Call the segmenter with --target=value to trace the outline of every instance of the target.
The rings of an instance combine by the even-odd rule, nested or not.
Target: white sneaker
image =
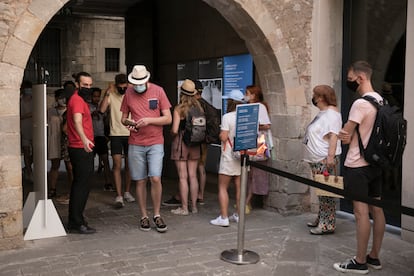
[[[124,200],[129,203],[135,202],[135,199],[129,192],[125,192],[124,195]]]
[[[239,221],[239,217],[237,213],[233,213],[230,217],[229,215],[229,221],[235,222],[238,223]]]
[[[217,217],[217,218],[210,221],[210,224],[218,226],[227,227],[229,226],[229,219],[227,218],[222,218],[221,215]]]
[[[124,204],[122,196],[118,196],[115,198],[114,205],[115,203],[115,208],[120,208],[124,207]]]

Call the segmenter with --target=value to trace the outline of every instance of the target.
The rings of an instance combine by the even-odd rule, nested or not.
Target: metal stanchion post
[[[237,249],[224,250],[221,254],[221,259],[227,262],[238,264],[253,264],[258,262],[260,258],[258,254],[252,251],[244,250],[244,241],[245,219],[246,193],[247,187],[247,177],[248,169],[247,165],[248,155],[243,153],[241,163],[241,187],[240,198],[239,211],[238,234]]]

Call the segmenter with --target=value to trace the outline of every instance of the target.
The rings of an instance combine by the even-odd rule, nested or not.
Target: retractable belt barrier
[[[296,181],[300,183],[331,192],[340,195],[344,196],[345,199],[354,200],[364,202],[385,209],[391,213],[397,215],[403,214],[414,217],[414,209],[404,206],[398,204],[387,200],[380,200],[364,196],[361,196],[351,192],[334,187],[306,178],[284,171],[253,161],[248,160],[248,165],[268,172],[274,174]]]

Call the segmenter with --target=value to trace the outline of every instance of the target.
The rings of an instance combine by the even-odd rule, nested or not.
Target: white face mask
[[[244,97],[244,101],[247,102],[248,102],[252,99],[251,98],[249,95],[245,95]]]
[[[137,85],[134,86],[134,90],[138,93],[144,93],[147,89],[147,87],[146,82],[145,84]]]
[[[58,99],[57,102],[59,106],[65,107],[66,105],[66,99],[64,98],[60,98],[62,99]]]

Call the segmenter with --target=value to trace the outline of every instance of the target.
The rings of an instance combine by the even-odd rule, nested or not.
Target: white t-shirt
[[[241,165],[240,160],[234,158],[232,153],[236,126],[236,112],[234,111],[223,115],[221,125],[221,130],[229,131],[228,136],[230,141],[221,142],[221,155],[220,160],[219,173],[231,176],[237,176],[241,174]]]
[[[266,107],[266,106],[261,103],[259,103],[259,109],[258,120],[260,125],[266,125],[271,124],[270,117],[269,119],[268,113]]]
[[[312,122],[308,125],[304,139],[305,148],[304,155],[304,161],[312,163],[320,162],[328,156],[329,144],[329,140],[323,138],[328,134],[331,133],[338,135],[338,134],[342,127],[342,119],[340,113],[332,109],[328,109],[319,112]],[[341,154],[341,143],[338,138],[335,155]]]

